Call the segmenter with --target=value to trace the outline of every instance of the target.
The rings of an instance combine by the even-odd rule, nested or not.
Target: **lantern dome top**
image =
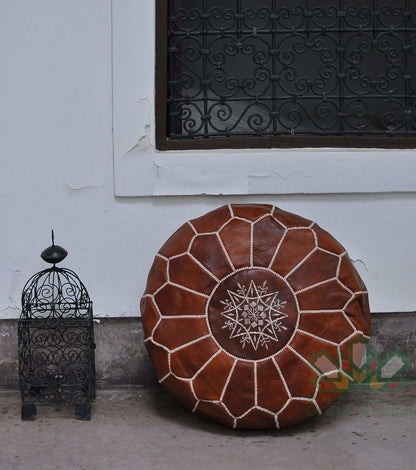
[[[25,285],[22,295],[22,318],[70,318],[79,319],[88,317],[92,315],[92,303],[88,293],[84,285],[76,274],[68,269],[54,266],[32,276]]]
[[[54,266],[32,276],[27,282],[22,293],[22,318],[72,318],[77,319],[89,317],[92,313],[92,303],[88,293],[84,285],[76,274],[68,269]]]
[[[67,255],[67,251],[63,248],[54,244],[54,234],[52,230],[52,245],[44,250],[41,255],[42,259],[52,264],[53,266],[34,275],[29,279],[23,289],[22,296],[22,309],[21,318],[34,319],[60,319],[65,318],[80,319],[92,317],[92,303],[85,287],[75,272],[65,268],[57,268],[55,264],[63,260]]]

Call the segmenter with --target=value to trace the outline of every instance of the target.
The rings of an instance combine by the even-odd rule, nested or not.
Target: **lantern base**
[[[75,405],[75,414],[83,420],[88,422],[91,418],[91,407],[90,405],[82,404],[79,404]]]
[[[21,407],[21,417],[22,421],[30,421],[33,416],[37,415],[37,406],[32,403],[23,403]],[[84,421],[89,421],[91,418],[91,404],[75,404],[75,414]]]
[[[22,421],[27,421],[37,414],[37,410],[36,405],[32,404],[22,404],[21,411],[21,417]]]

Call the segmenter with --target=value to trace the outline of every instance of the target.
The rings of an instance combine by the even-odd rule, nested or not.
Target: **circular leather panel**
[[[178,399],[192,410],[233,428],[272,428],[293,425],[323,412],[350,383],[354,365],[363,354],[370,332],[370,315],[366,289],[343,247],[330,235],[313,222],[270,205],[251,204],[233,205],[222,207],[185,224],[169,238],[156,255],[141,304],[145,343],[161,384]]]
[[[296,299],[290,285],[282,278],[272,271],[264,268],[244,268],[225,277],[213,290],[207,303],[207,317],[210,331],[220,347],[234,356],[244,359],[260,360],[272,356],[280,350],[290,341],[298,321],[298,309]]]

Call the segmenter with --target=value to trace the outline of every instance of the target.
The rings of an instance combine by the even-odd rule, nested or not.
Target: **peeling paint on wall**
[[[18,292],[18,288],[20,287],[21,281],[21,274],[22,274],[21,270],[20,270],[15,269],[13,273],[12,278],[9,289],[9,299],[13,304],[17,304],[18,300],[17,300],[20,296],[20,292]]]
[[[358,265],[363,267],[364,268],[366,272],[370,273],[370,271],[367,266],[365,262],[362,259],[358,258],[357,259],[353,259],[350,261],[352,261],[354,265]]]
[[[9,305],[1,310],[0,320],[1,319],[12,319],[19,318],[21,311],[19,307]]]
[[[65,186],[72,192],[76,192],[88,190],[100,189],[102,188],[108,191],[111,191],[104,185],[89,185],[73,186],[67,183],[65,183]]]
[[[132,153],[133,152],[140,152],[147,151],[153,148],[153,146],[151,142],[151,128],[150,124],[146,124],[148,125],[145,125],[145,134],[140,137],[136,145],[134,145],[131,149],[126,152],[126,156]]]
[[[153,108],[151,101],[148,97],[144,97],[138,100],[137,113],[139,117],[138,127],[141,131],[136,139],[135,138],[133,143],[129,144],[126,142],[128,145],[128,149],[124,153],[124,157],[127,157],[138,152],[146,152],[153,149],[152,139],[151,132],[151,127]],[[133,135],[128,137],[133,138]]]
[[[250,194],[260,194],[258,193],[262,190],[258,188],[262,186],[267,182],[268,183],[273,176],[269,173],[264,173],[266,174],[252,174],[248,175],[248,179],[247,183],[248,183],[247,193]]]

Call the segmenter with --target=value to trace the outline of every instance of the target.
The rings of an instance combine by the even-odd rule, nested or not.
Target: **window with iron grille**
[[[416,0],[157,0],[157,75],[156,82],[157,148],[162,149],[319,146],[396,147],[414,147],[416,130]]]

